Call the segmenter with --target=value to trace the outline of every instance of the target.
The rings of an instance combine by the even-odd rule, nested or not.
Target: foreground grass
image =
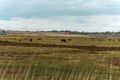
[[[119,80],[120,78],[120,66],[119,61],[120,55],[120,51],[104,51],[94,52],[92,53],[88,51],[78,49],[66,48],[60,48],[34,47],[27,47],[9,46],[0,46],[0,79],[3,80]]]
[[[13,46],[2,46],[1,44],[0,49],[0,80],[120,80],[120,52],[119,50],[115,51],[95,51],[94,49],[90,50],[73,48],[63,47],[47,47],[49,46],[43,47],[37,47]],[[108,41],[108,39],[94,39],[92,38],[68,37],[65,39],[72,39],[71,41],[63,42],[61,42],[61,39],[66,37],[58,37],[30,36],[7,36],[9,35],[3,36],[1,34],[0,39],[2,41],[8,41],[12,42],[25,43],[48,44],[67,45],[67,46],[72,45],[83,46],[81,45],[90,46],[97,46],[116,47],[120,47],[120,41]],[[32,38],[32,42],[29,41],[30,38]],[[22,39],[21,40],[21,41],[18,40]]]

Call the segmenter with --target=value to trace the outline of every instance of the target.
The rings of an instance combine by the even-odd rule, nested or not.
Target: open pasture
[[[109,41],[109,39],[105,38],[106,39],[94,38],[87,38],[81,37],[83,38],[77,37],[62,37],[32,36],[5,36],[1,35],[0,38],[1,43],[0,50],[0,79],[3,80],[120,80],[120,51],[118,50],[94,50],[97,46],[119,48],[120,46],[120,41],[116,40]],[[90,46],[94,48],[85,49],[73,47],[70,46]],[[36,46],[36,44],[40,45],[41,44],[49,44],[60,45],[58,46]],[[22,46],[19,45],[23,43],[27,43],[31,44],[27,46],[22,45]],[[7,41],[8,43],[2,45],[2,41]],[[66,42],[62,42],[61,39],[66,39],[67,41]],[[9,42],[12,42],[10,46]],[[14,47],[12,44],[14,44],[15,43]],[[70,41],[67,39],[71,39]],[[29,40],[32,39],[32,41]],[[18,45],[15,44],[17,43]],[[62,45],[67,45],[65,46]]]
[[[18,35],[1,35],[0,37],[0,41],[8,41],[15,42],[26,43],[30,43],[45,44],[51,44],[64,45],[68,45],[83,46],[89,46],[93,45],[97,46],[101,46],[104,47],[102,46],[109,47],[120,47],[120,39],[118,38],[98,38],[84,37],[70,37],[62,36],[56,37],[58,36],[54,37],[56,36],[51,37],[53,36],[26,36],[20,35],[22,36]],[[66,41],[67,42],[63,42],[60,40],[65,39]],[[32,41],[29,40],[32,39]]]

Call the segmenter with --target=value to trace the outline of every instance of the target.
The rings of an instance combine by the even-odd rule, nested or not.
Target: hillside
[[[46,31],[42,32],[44,31],[7,31],[7,35],[20,35],[33,36],[57,36],[70,37],[89,37],[87,35],[77,34],[72,34],[65,32],[60,32]]]
[[[120,38],[120,32],[83,32],[71,31],[65,30],[67,31],[54,31],[56,30],[50,31],[14,31],[10,30],[4,31],[6,30],[0,30],[0,34],[3,35],[19,35],[34,36],[55,36],[70,37],[87,37],[102,38]]]
[[[4,30],[0,30],[0,35],[6,35],[7,33],[8,32]]]

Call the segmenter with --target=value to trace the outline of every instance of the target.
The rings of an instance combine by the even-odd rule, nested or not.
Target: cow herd
[[[120,41],[120,39],[118,38],[81,38],[81,40],[90,41]],[[32,41],[36,39],[32,38],[28,37],[30,38],[25,38],[19,39],[19,42],[26,41],[32,42]],[[70,38],[62,38],[58,40],[61,42],[69,42],[73,40]],[[35,40],[42,40],[44,39],[38,38]]]
[[[31,38],[22,38],[24,39],[19,39],[19,42],[22,42],[23,40],[31,42],[34,40]]]
[[[34,40],[31,38],[23,38],[18,40],[19,42],[26,41],[32,42]],[[72,41],[72,39],[68,38],[69,39],[63,38],[59,40],[62,42],[65,42]],[[41,38],[37,38],[37,40],[43,40]]]

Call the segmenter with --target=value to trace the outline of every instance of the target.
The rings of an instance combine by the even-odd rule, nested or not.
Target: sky
[[[111,31],[116,32],[120,31],[120,0],[0,0],[0,29],[9,30],[22,30],[41,31],[60,30],[83,31],[88,32],[100,32]]]

